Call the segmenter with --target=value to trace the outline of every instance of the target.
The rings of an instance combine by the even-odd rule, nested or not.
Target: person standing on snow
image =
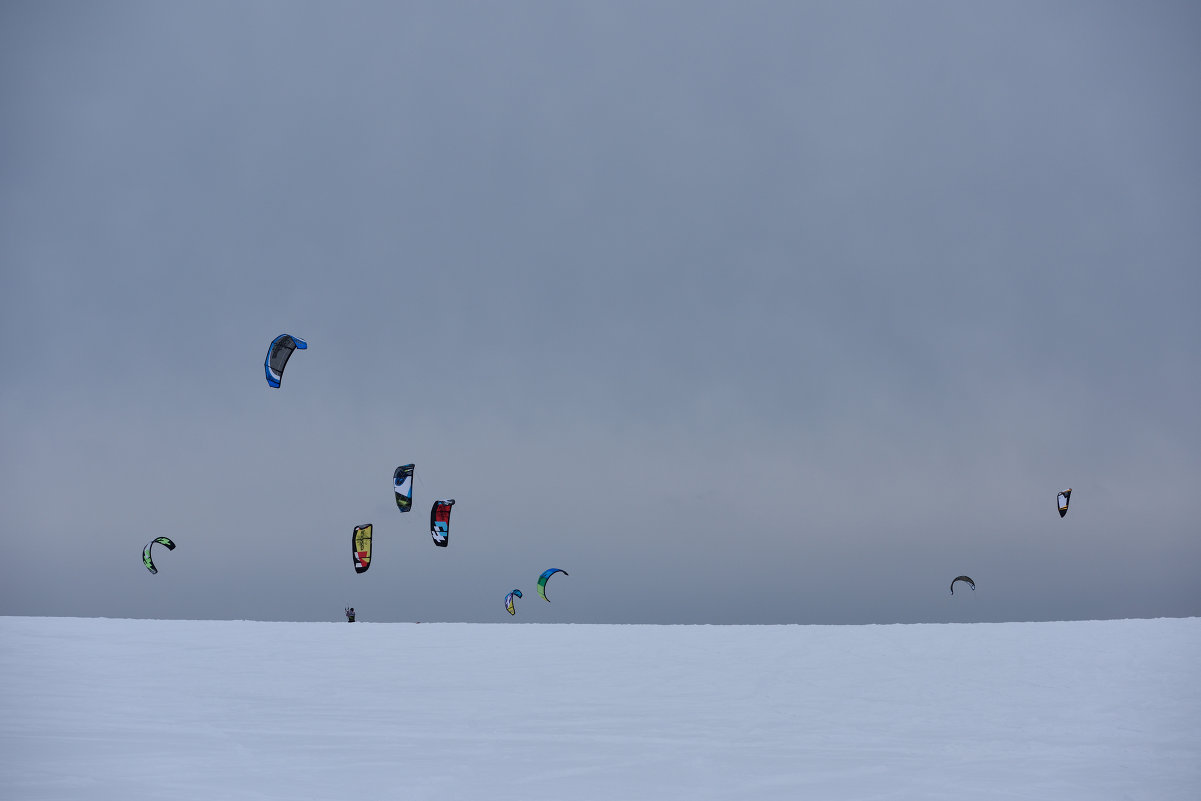
[[[351,623],[355,622],[355,611],[353,607],[348,607],[344,609],[347,621]]]

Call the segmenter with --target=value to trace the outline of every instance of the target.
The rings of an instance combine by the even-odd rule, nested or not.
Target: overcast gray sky
[[[365,620],[501,621],[507,591],[522,588],[517,622],[832,623],[1201,615],[1201,415],[1201,7],[1193,3],[689,2],[339,3],[4,2],[0,17],[0,614],[333,620],[351,603]],[[275,391],[261,369],[268,342],[284,331],[307,339]],[[456,497],[448,549],[431,545],[427,509],[435,497]],[[416,462],[415,511],[401,517],[392,501],[391,472]],[[351,529],[374,522],[376,554],[368,574],[353,573]],[[177,541],[151,577],[139,551],[156,534]],[[570,572],[552,580],[550,605],[534,594],[536,576],[550,566]],[[979,589],[948,596],[951,578],[972,575]],[[1056,491],[1075,489],[1067,519],[1055,513]]]

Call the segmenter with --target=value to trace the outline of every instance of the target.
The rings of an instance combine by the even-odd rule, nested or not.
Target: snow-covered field
[[[219,622],[0,617],[0,799],[288,799],[523,799],[977,799],[1201,799],[1201,619],[955,625],[829,626],[686,626]]]

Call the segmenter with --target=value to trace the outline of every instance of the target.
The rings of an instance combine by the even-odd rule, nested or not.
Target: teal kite
[[[556,569],[548,569],[542,573],[537,582],[537,590],[543,599],[549,602],[545,590],[547,581],[553,574],[562,572],[565,575],[569,575],[565,570],[554,568]]]

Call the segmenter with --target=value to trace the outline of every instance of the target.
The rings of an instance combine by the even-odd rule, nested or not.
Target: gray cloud
[[[944,4],[507,4],[209,4],[8,5],[0,25],[0,361],[3,365],[1,614],[328,619],[351,602],[370,620],[496,620],[503,596],[553,566],[569,570],[551,606],[530,595],[522,621],[807,622],[1039,619],[1201,614],[1197,561],[1201,232],[1199,12],[1188,4],[1012,4],[989,8]],[[307,338],[278,391],[266,389],[260,366],[268,341],[282,331]],[[450,548],[434,550],[424,532],[429,501],[456,496]],[[378,556],[369,574],[355,576],[347,550],[353,525],[375,522]],[[396,463],[417,462],[416,511],[399,517],[387,486]],[[180,543],[150,578],[134,554],[158,532]],[[966,571],[980,590],[950,605],[945,585]],[[1069,518],[1058,520],[1053,495],[1067,485],[1077,490]]]

